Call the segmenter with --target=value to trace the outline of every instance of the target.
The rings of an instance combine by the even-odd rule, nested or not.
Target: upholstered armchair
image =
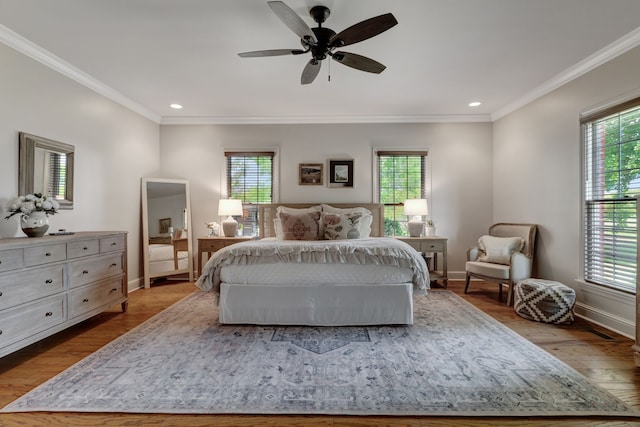
[[[478,241],[478,246],[470,248],[467,252],[465,293],[467,293],[470,283],[470,278],[474,277],[499,284],[499,300],[502,301],[502,288],[504,283],[509,286],[509,291],[507,301],[508,306],[513,304],[513,287],[520,280],[531,277],[537,228],[536,224],[497,223],[490,227],[487,235],[481,237]]]

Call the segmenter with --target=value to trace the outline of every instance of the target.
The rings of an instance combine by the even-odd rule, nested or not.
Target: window
[[[242,228],[242,236],[253,236],[258,234],[258,204],[272,203],[273,197],[273,164],[274,152],[225,152],[226,159],[227,189],[227,197],[235,199],[240,199],[243,203],[243,213],[242,218],[237,218],[239,224]]]
[[[398,235],[407,236],[407,218],[403,213],[403,204],[406,199],[415,198],[426,198],[426,165],[427,151],[377,151],[377,168],[378,202],[384,204],[384,221],[385,235]]]
[[[640,195],[640,98],[582,119],[585,158],[584,164],[584,277],[586,281],[618,289],[635,293],[637,268],[637,221],[635,196]]]

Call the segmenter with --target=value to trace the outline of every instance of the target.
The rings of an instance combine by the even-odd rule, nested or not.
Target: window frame
[[[429,211],[429,217],[431,217],[433,212],[433,206],[431,194],[432,192],[432,181],[431,177],[432,173],[431,160],[432,157],[430,148],[426,147],[414,148],[405,148],[377,146],[372,148],[372,198],[375,203],[380,203],[379,162],[379,153],[391,153],[401,155],[424,155],[423,187],[424,191],[423,197],[427,200]],[[408,223],[407,219],[400,224]],[[402,231],[407,232],[405,226]]]
[[[600,140],[594,130],[598,123],[604,124],[607,120],[613,120],[635,110],[640,114],[640,96],[631,99],[618,101],[600,109],[582,114],[580,118],[580,129],[582,158],[581,173],[581,249],[581,274],[584,281],[593,285],[635,295],[638,271],[637,260],[637,242],[638,232],[636,198],[640,193],[640,188],[627,188],[622,192],[606,194],[604,176],[614,170],[620,182],[620,175],[624,175],[627,169],[620,162],[615,169],[606,167],[604,150],[613,146],[620,152],[624,143],[640,145],[640,139],[608,141],[604,139]],[[606,223],[606,217],[614,218],[613,222]],[[623,127],[618,123],[619,136]],[[626,219],[623,224],[614,219]],[[606,257],[613,257],[613,261],[607,261]],[[589,221],[595,217],[599,217],[597,221]],[[597,167],[598,162],[604,166]],[[619,160],[624,159],[621,153]]]
[[[237,148],[227,149],[223,148],[222,153],[221,182],[221,188],[220,190],[221,198],[229,198],[228,167],[228,155],[235,156],[245,155],[249,157],[252,156],[269,155],[272,157],[271,172],[271,194],[271,201],[268,203],[277,203],[279,199],[279,154],[278,149],[266,148],[251,148],[243,149]],[[259,234],[258,226],[260,221],[257,217],[258,213],[256,211],[256,216],[255,229],[249,235],[253,236]],[[243,209],[246,205],[256,207],[263,203],[243,203]],[[238,222],[243,223],[240,219]]]

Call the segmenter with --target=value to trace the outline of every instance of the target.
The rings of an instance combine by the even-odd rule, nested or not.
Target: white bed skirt
[[[297,325],[328,326],[396,324],[413,324],[413,283],[364,285],[360,284],[323,285],[259,285],[231,284],[222,282],[220,286],[219,320],[222,324]]]

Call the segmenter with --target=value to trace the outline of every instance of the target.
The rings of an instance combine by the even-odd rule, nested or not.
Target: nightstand
[[[440,279],[444,288],[446,288],[448,284],[447,271],[447,238],[436,236],[410,237],[395,236],[395,238],[404,242],[412,246],[415,250],[424,254],[433,253],[433,266],[430,270],[430,277],[432,281]],[[441,254],[442,258],[442,266],[441,270],[438,270],[438,254]]]
[[[202,273],[202,268],[204,264],[209,258],[211,254],[227,246],[240,242],[252,240],[254,237],[198,237],[198,251],[197,255],[198,267],[198,277],[200,277]],[[202,261],[202,255],[206,253],[207,255],[206,260]]]

